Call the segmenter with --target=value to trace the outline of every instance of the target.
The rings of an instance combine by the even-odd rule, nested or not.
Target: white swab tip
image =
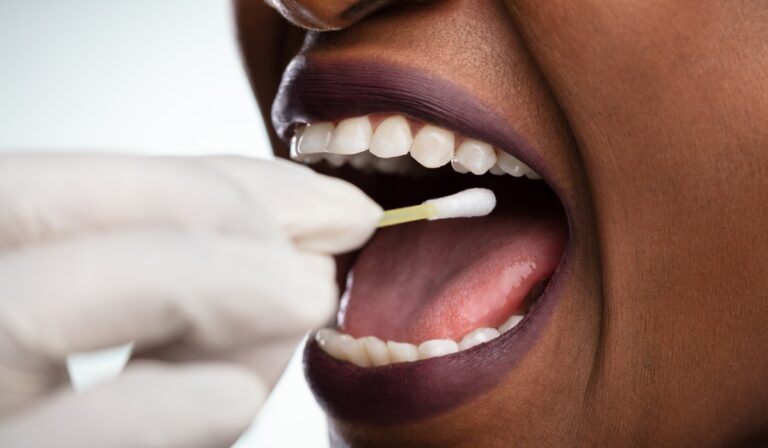
[[[491,190],[483,188],[472,188],[444,197],[427,200],[422,204],[431,206],[435,209],[435,213],[427,219],[432,220],[451,218],[474,217],[485,216],[492,212],[496,205],[496,199],[495,195]]]

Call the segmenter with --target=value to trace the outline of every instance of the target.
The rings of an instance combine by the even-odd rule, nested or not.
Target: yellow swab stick
[[[494,194],[491,190],[483,188],[471,188],[452,195],[428,200],[419,205],[393,209],[385,211],[377,226],[380,228],[410,222],[422,220],[434,220],[450,218],[485,216],[492,212],[496,205],[496,199]]]

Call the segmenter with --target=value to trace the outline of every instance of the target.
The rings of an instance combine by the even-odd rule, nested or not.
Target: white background
[[[236,45],[229,0],[0,0],[0,150],[116,150],[138,154],[237,154],[266,157],[270,152],[258,110],[243,73]],[[250,431],[237,446],[285,446],[318,447],[327,446],[325,420],[303,381],[298,357],[294,357],[286,375]]]

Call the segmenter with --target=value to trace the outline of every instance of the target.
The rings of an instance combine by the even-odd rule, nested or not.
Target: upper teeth
[[[356,338],[329,328],[324,328],[317,331],[315,335],[315,339],[320,347],[329,355],[339,360],[346,361],[361,367],[380,366],[402,362],[410,362],[455,353],[490,341],[517,326],[522,320],[524,316],[520,315],[513,315],[497,329],[493,328],[477,328],[466,335],[458,342],[448,339],[436,339],[425,341],[418,345],[402,342],[389,341],[385,342],[374,336]]]
[[[412,159],[427,168],[438,168],[450,163],[455,172],[481,175],[489,172],[493,174],[507,174],[517,177],[525,176],[532,179],[540,179],[539,175],[518,159],[483,142],[461,136],[441,127],[425,124],[413,136],[411,123],[405,116],[395,114],[383,117],[374,128],[371,117],[365,116],[344,119],[336,124],[329,122],[317,122],[299,126],[291,142],[291,158],[302,162],[314,163],[324,159],[337,168],[347,162],[359,169],[404,174],[411,172],[413,165]],[[410,153],[411,158],[405,157]]]

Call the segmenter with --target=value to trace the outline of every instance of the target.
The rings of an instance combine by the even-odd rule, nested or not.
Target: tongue
[[[550,278],[558,265],[567,236],[565,221],[561,216],[543,216],[539,214],[495,214],[489,217],[413,223],[380,230],[358,257],[350,276],[339,314],[338,327],[354,337],[373,335],[383,339],[417,344],[430,339],[460,339],[471,330],[481,327],[498,327],[511,315],[520,312],[525,298],[537,284]]]

